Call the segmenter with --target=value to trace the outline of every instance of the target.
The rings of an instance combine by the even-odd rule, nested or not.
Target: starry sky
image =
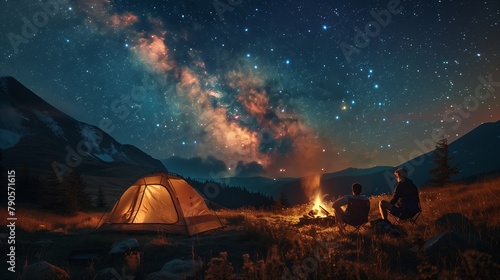
[[[272,1],[222,0],[210,1],[181,0],[175,1],[53,0],[31,1],[1,0],[0,76],[12,76],[53,105],[77,119],[100,127],[122,143],[132,144],[158,159],[176,158],[222,160],[233,175],[238,175],[238,166],[253,166],[262,176],[293,177],[314,173],[336,171],[350,167],[365,168],[380,165],[395,166],[428,150],[417,143],[430,139],[439,128],[451,142],[484,122],[500,120],[500,47],[500,1],[395,1],[298,1],[294,0]]]

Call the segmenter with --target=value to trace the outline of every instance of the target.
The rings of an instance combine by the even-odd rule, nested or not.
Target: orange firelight
[[[318,192],[316,196],[314,201],[314,205],[311,211],[315,218],[316,217],[325,217],[329,215],[330,213],[326,210],[326,206],[323,204],[323,200],[327,195],[327,194],[322,196],[320,192]]]

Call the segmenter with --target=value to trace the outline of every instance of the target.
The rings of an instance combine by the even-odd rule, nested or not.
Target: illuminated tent
[[[171,233],[192,235],[214,229],[222,227],[221,223],[209,210],[202,196],[188,183],[183,178],[165,173],[156,173],[141,177],[124,192],[114,206],[110,214],[98,230],[101,231],[158,231]]]

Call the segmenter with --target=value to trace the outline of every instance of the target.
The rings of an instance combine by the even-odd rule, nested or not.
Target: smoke
[[[320,186],[321,176],[320,174],[315,174],[313,175],[301,178],[301,187],[304,191],[305,195],[309,198],[310,201],[313,201],[321,192]]]

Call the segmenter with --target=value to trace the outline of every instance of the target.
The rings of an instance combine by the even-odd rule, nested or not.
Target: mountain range
[[[434,167],[430,143],[427,148],[429,151],[420,156],[411,159],[393,167],[387,166],[380,166],[364,169],[350,168],[332,173],[320,174],[320,189],[322,194],[327,194],[332,198],[351,193],[351,185],[355,182],[361,183],[363,187],[363,193],[367,195],[377,195],[383,193],[391,193],[396,184],[393,172],[397,167],[403,167],[409,171],[409,176],[418,187],[424,187],[430,178],[429,170]],[[448,145],[449,152],[452,157],[451,166],[458,165],[459,173],[452,177],[453,180],[462,180],[487,174],[495,174],[500,173],[500,121],[493,123],[484,123]],[[309,202],[310,198],[305,195],[304,185],[307,185],[308,178],[282,178],[272,179],[264,177],[254,177],[246,178],[238,177],[232,178],[218,178],[217,181],[233,186],[239,186],[254,192],[259,192],[277,198],[283,191],[292,205]],[[414,149],[422,149],[417,143]]]
[[[229,178],[195,177],[200,175],[209,173],[193,166],[210,166],[211,170],[225,169],[224,162],[214,157],[203,160],[199,158],[189,159],[173,159],[160,161],[150,156],[134,146],[120,143],[98,127],[76,120],[43,100],[12,77],[2,77],[0,81],[0,148],[2,152],[2,167],[19,171],[28,170],[32,175],[47,176],[51,170],[62,176],[76,167],[87,183],[89,192],[94,195],[100,185],[108,196],[115,198],[138,177],[150,172],[159,170],[182,171],[181,175],[187,177],[194,176],[197,181],[213,180],[276,198],[285,193],[291,204],[305,203],[309,201],[302,186],[311,178],[270,178],[259,176],[250,177],[246,176]],[[500,140],[500,121],[482,124],[449,145],[449,151],[453,157],[452,164],[458,164],[460,172],[453,178],[459,180],[487,173],[496,173],[500,171]],[[353,181],[361,183],[365,194],[372,195],[391,192],[395,184],[392,172],[397,168],[385,165],[364,169],[350,168],[334,173],[318,174],[321,192],[333,198],[350,192]],[[433,166],[432,151],[397,165],[409,170],[411,179],[420,187],[424,186],[430,177],[429,171]],[[261,170],[246,170],[252,171],[245,174],[258,174]],[[429,139],[427,150],[433,149]],[[171,166],[180,161],[183,165]],[[416,143],[415,150],[422,148]]]
[[[2,149],[2,164],[4,168],[14,169],[18,174],[29,170],[30,174],[42,177],[48,176],[49,172],[54,171],[60,178],[69,173],[76,167],[87,183],[89,193],[95,194],[100,185],[109,197],[115,197],[124,190],[115,186],[128,186],[138,177],[146,173],[158,170],[166,170],[165,166],[158,160],[153,158],[134,146],[120,143],[98,127],[76,120],[49,104],[12,77],[1,77],[0,82],[0,149]]]

